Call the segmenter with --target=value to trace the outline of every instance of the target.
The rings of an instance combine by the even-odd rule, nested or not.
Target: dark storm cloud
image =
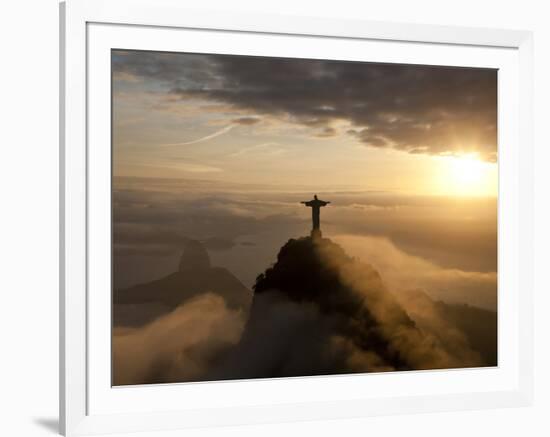
[[[462,152],[476,152],[485,160],[496,161],[497,111],[497,70],[410,65],[380,64],[334,61],[211,55],[169,54],[151,52],[125,52],[113,56],[114,71],[152,80],[163,86],[164,90],[185,99],[196,98],[224,103],[244,111],[284,118],[306,126],[320,128],[316,135],[329,136],[336,121],[343,121],[349,124],[348,134],[364,144],[374,147],[389,147],[413,153],[440,154],[452,154]]]
[[[172,53],[160,52],[132,51],[114,50],[112,56],[113,73],[116,79],[118,74],[125,73],[137,78],[154,79],[159,85],[170,86],[184,86],[190,88],[201,88],[207,83],[214,83],[218,80],[215,74],[216,69],[213,57],[208,55],[183,55]]]

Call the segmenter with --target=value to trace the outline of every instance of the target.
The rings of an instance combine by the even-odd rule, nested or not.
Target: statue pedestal
[[[322,237],[322,233],[320,229],[312,229],[310,235],[312,239],[321,239]]]

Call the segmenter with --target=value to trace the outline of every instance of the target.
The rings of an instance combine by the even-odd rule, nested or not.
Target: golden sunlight
[[[437,183],[442,194],[461,196],[496,196],[498,189],[498,171],[497,164],[479,160],[475,154],[469,154],[456,157],[440,157],[436,158],[439,162],[440,166],[440,170]]]

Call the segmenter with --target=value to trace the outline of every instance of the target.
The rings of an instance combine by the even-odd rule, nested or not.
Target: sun
[[[438,183],[440,191],[444,194],[460,196],[477,196],[496,195],[498,179],[496,164],[480,160],[475,153],[452,157],[440,157],[440,173]]]
[[[451,159],[450,163],[451,177],[459,184],[467,186],[474,186],[479,184],[483,178],[485,172],[485,168],[484,164],[473,156],[464,156],[466,157],[455,158]]]

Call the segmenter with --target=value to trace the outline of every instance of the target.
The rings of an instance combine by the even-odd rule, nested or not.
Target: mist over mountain
[[[112,276],[112,368],[114,385],[264,378],[492,366],[497,364],[498,254],[498,73],[496,69],[237,55],[115,50],[111,52],[112,99],[111,264]]]
[[[203,244],[197,241],[190,240],[185,243],[184,250],[179,262],[178,270],[160,279],[123,289],[117,290],[113,293],[114,315],[114,326],[140,326],[151,321],[156,318],[173,310],[190,299],[211,292],[222,297],[228,308],[233,310],[248,309],[252,299],[252,293],[233,275],[225,268],[211,266],[210,257]]]
[[[377,371],[408,370],[477,366],[482,364],[481,355],[472,349],[465,338],[441,338],[422,328],[411,318],[395,296],[386,288],[378,272],[370,266],[348,256],[340,246],[326,238],[305,237],[288,241],[280,250],[276,263],[257,278],[254,300],[249,318],[240,343],[214,376],[220,378],[279,377]]]
[[[305,237],[290,240],[281,247],[275,263],[258,276],[254,288],[254,295],[226,270],[211,266],[207,250],[198,241],[186,246],[178,271],[159,280],[118,291],[114,295],[114,377],[116,385],[278,377],[488,366],[496,365],[496,313],[464,305],[451,305],[434,300],[421,290],[394,293],[386,287],[382,277],[372,266],[346,254],[343,248],[328,238]]]
[[[396,296],[401,305],[405,308],[408,314],[415,322],[419,328],[438,338],[443,346],[452,352],[456,353],[461,350],[472,349],[479,354],[481,361],[480,366],[496,366],[498,362],[497,343],[498,327],[497,312],[465,304],[459,304],[444,302],[440,300],[435,300],[422,290],[413,289],[398,292]]]

